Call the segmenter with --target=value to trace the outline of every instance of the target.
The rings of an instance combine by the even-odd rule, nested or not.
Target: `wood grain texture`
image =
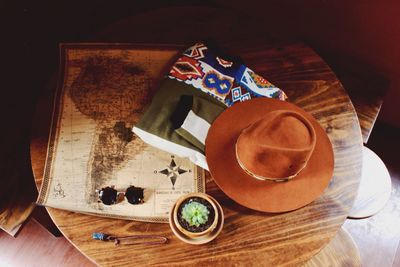
[[[9,205],[0,215],[1,223],[0,229],[6,232],[11,236],[15,237],[22,228],[24,223],[29,217],[33,210],[35,206],[33,202],[29,202],[13,201]]]
[[[351,98],[352,102],[357,113],[362,133],[363,141],[365,143],[367,143],[370,135],[374,126],[375,122],[378,117],[381,107],[383,103],[383,97],[376,98],[368,96],[367,97],[363,96],[353,95]]]
[[[230,34],[223,35],[203,30],[204,25],[218,25],[220,32],[233,32],[231,25],[236,25],[238,17],[230,17],[231,21],[226,25],[221,14],[214,10],[184,9],[158,11],[126,20],[112,26],[102,33],[97,35],[96,40],[127,42],[133,42],[139,40],[143,42],[186,43],[210,37],[208,33],[214,34],[215,40],[229,53],[241,56],[247,65],[279,87],[285,90],[290,100],[312,114],[327,132],[333,145],[335,157],[335,165],[334,176],[329,187],[320,198],[304,208],[288,213],[273,215],[249,210],[236,204],[225,196],[216,186],[209,175],[207,179],[207,192],[217,199],[224,209],[225,225],[219,237],[207,245],[195,247],[183,243],[173,236],[168,225],[152,224],[100,218],[52,209],[48,209],[51,216],[65,236],[86,255],[100,265],[109,266],[129,264],[134,258],[135,264],[164,266],[169,265],[211,264],[228,266],[256,264],[262,266],[291,265],[295,266],[309,259],[332,239],[344,221],[355,197],[360,177],[362,139],[356,114],[348,96],[336,77],[323,60],[308,47],[298,43],[278,43],[261,38],[237,41],[235,36]],[[38,186],[41,181],[46,152],[46,143],[49,118],[45,116],[52,106],[48,103],[40,106],[34,124],[35,133],[31,143],[32,164]],[[91,234],[96,231],[121,235],[149,233],[167,236],[170,241],[167,245],[157,246],[116,247],[112,244],[92,241]],[[175,28],[177,22],[187,29],[200,29],[196,32]],[[134,25],[147,25],[145,30]]]
[[[314,257],[304,264],[304,267],[322,267],[320,266],[329,267],[356,267],[361,266],[361,261],[359,252],[357,247],[354,241],[349,233],[345,229],[341,228],[338,232],[336,236],[317,254]]]
[[[240,37],[243,43],[247,41],[257,42],[261,43],[266,40],[274,42],[272,38],[265,33],[259,35],[260,29],[254,26],[260,22],[251,17],[225,10],[208,8],[174,8],[172,9],[163,9],[146,13],[120,21],[110,26],[96,35],[93,40],[116,42],[157,42],[175,43],[179,40],[189,43],[193,43],[199,40],[216,40],[230,42],[235,42]],[[350,65],[347,59],[346,65],[340,64],[333,64],[337,75],[350,97],[357,114],[362,133],[363,142],[366,144],[370,135],[383,103],[383,97],[386,93],[389,87],[388,80],[376,71],[369,68],[366,64],[358,62],[350,61]],[[146,29],[135,29],[136,35],[129,35],[125,32],[132,26],[142,22],[146,25]],[[176,23],[179,23],[180,30],[176,29]],[[171,17],[165,16],[170,13]],[[170,17],[176,18],[171,21]],[[334,58],[329,61],[336,61]],[[148,20],[151,16],[152,20]],[[183,31],[183,28],[188,30]]]
[[[379,76],[369,70],[364,70],[359,68],[355,71],[342,66],[337,66],[338,71],[337,74],[344,87],[348,93],[351,99],[357,114],[362,132],[363,142],[367,143],[383,103],[383,97],[387,90],[388,86],[387,81],[383,78],[378,78]]]

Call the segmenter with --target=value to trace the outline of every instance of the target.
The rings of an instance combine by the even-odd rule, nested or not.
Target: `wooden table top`
[[[67,239],[84,254],[99,265],[125,265],[133,262],[140,265],[186,265],[190,264],[237,265],[297,265],[306,261],[322,249],[336,234],[345,220],[356,195],[361,173],[362,139],[358,119],[347,93],[332,71],[322,59],[306,45],[299,43],[277,43],[258,38],[254,43],[216,38],[217,42],[228,52],[242,57],[245,63],[257,73],[265,77],[286,92],[290,100],[312,114],[326,131],[332,143],[335,157],[334,177],[322,196],[307,206],[292,212],[274,215],[249,210],[236,204],[220,191],[208,174],[206,183],[207,192],[218,200],[224,208],[225,224],[220,236],[211,243],[200,246],[192,246],[181,242],[175,237],[167,224],[156,224],[101,218],[48,208],[51,217]],[[31,145],[31,162],[37,185],[40,187],[46,155],[51,109],[51,92],[55,89],[50,87],[47,95],[40,99],[33,126]],[[141,245],[115,247],[112,243],[91,241],[92,232],[106,232],[121,236],[126,235],[149,233],[167,236],[170,242],[166,245],[150,246]],[[135,41],[138,35],[132,34],[128,38],[125,31],[148,16],[131,18],[108,29],[96,37],[104,41]],[[170,36],[177,39],[175,43],[192,41],[190,38],[181,38],[163,33],[156,36],[168,36],[159,40],[168,41]],[[168,20],[160,21],[158,13],[151,16],[160,27],[167,29]],[[157,37],[146,38],[145,32],[141,37],[148,41],[158,41]],[[181,21],[184,25],[187,11]],[[218,16],[216,20],[206,23],[218,23]],[[201,24],[205,21],[201,20],[193,22]],[[178,18],[181,10],[175,14]]]

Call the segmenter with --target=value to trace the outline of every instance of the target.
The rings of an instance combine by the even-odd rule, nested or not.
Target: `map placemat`
[[[147,145],[131,132],[132,127],[139,119],[150,102],[158,81],[162,79],[166,69],[182,48],[178,46],[159,46],[115,44],[61,44],[60,49],[60,73],[58,89],[56,93],[53,116],[43,181],[37,203],[41,205],[94,215],[151,222],[168,222],[169,209],[178,197],[189,192],[205,192],[204,170],[194,165],[187,159],[180,158]],[[144,188],[144,204],[130,205],[126,199],[116,204],[107,206],[98,201],[96,190],[108,186],[114,186],[118,191],[123,192],[132,185]]]

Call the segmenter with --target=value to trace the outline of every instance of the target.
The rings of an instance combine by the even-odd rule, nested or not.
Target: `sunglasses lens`
[[[117,201],[117,192],[114,188],[108,187],[104,187],[106,188],[102,188],[98,193],[99,195],[99,199],[103,202],[102,203],[106,205],[111,205],[116,203]]]
[[[144,189],[139,187],[131,186],[126,190],[125,194],[125,198],[126,197],[129,203],[134,204],[138,204],[143,203],[144,195]]]

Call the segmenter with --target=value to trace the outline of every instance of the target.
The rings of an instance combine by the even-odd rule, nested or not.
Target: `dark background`
[[[400,40],[400,1],[358,1],[337,0],[333,1],[294,1],[290,0],[274,1],[223,1],[167,1],[132,1],[0,1],[1,65],[1,115],[0,192],[0,208],[10,202],[10,195],[19,195],[30,194],[34,188],[29,155],[29,139],[32,119],[37,98],[42,93],[51,76],[56,72],[58,64],[58,43],[63,42],[82,42],[108,25],[121,19],[151,10],[173,6],[203,6],[229,9],[257,20],[257,24],[252,26],[265,33],[278,37],[294,39],[305,42],[315,49],[337,72],[346,67],[364,73],[365,80],[374,79],[375,75],[384,81],[374,89],[386,94],[379,125],[393,133],[400,127],[400,104],[400,53],[398,48]],[[395,147],[388,145],[387,150],[395,150]],[[137,27],[146,27],[146,25],[137,25]]]

